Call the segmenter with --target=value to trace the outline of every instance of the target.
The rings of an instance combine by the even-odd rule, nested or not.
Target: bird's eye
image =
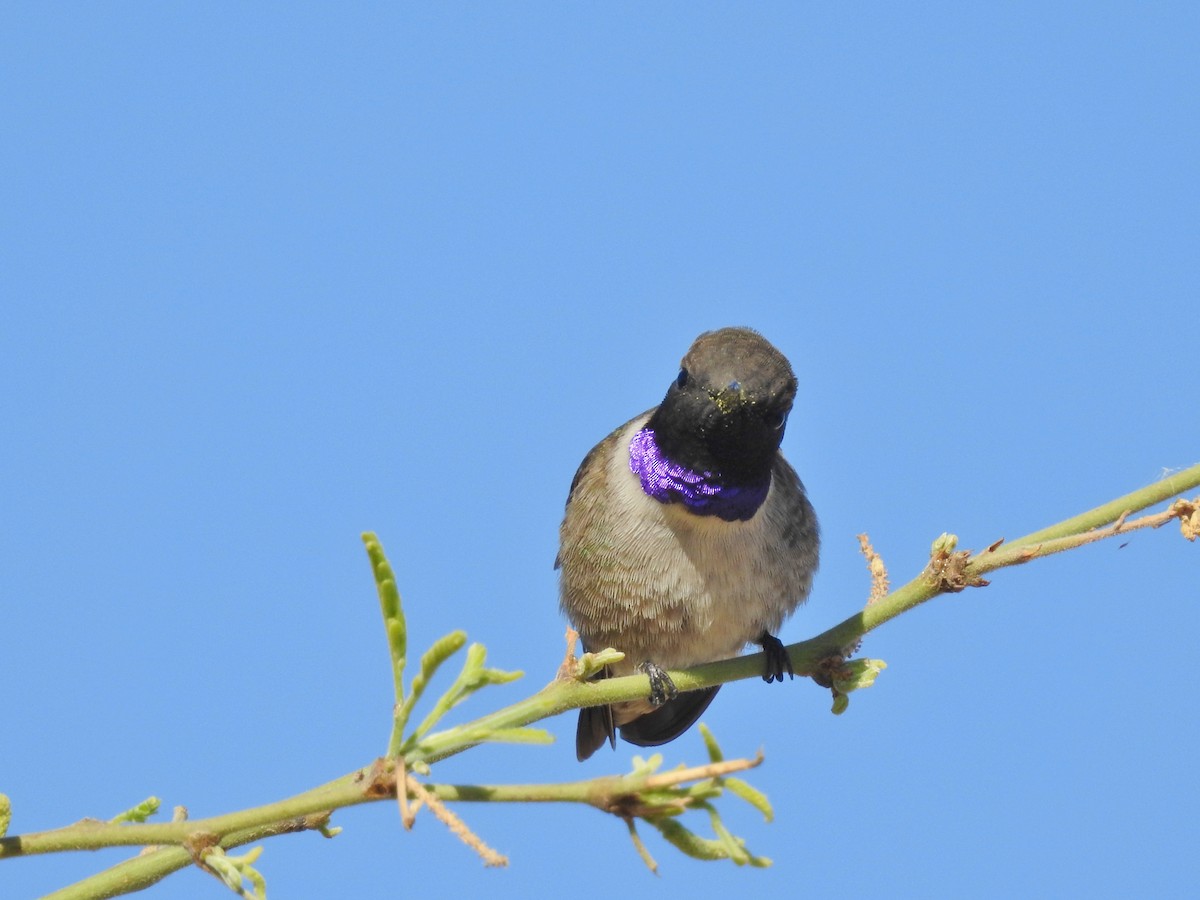
[[[783,428],[787,417],[786,413],[780,412],[770,412],[765,415],[764,420],[765,424],[773,430],[779,430]]]
[[[688,381],[689,374],[686,368],[681,368],[681,369],[676,379],[676,385],[679,389],[685,387]]]

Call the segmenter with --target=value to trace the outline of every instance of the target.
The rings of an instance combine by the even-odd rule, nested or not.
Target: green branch
[[[405,690],[407,633],[395,577],[376,538],[364,535],[380,599],[391,661],[395,698],[392,731],[385,758],[288,799],[224,815],[162,824],[129,824],[150,814],[157,804],[149,801],[110,823],[89,820],[51,831],[0,838],[0,858],[117,846],[159,847],[49,896],[56,898],[106,898],[148,887],[171,872],[197,862],[213,870],[230,866],[205,863],[216,847],[225,850],[279,834],[313,830],[332,837],[328,822],[333,810],[395,796],[397,784],[406,784],[405,799],[427,804],[444,821],[434,805],[456,801],[588,803],[625,818],[642,858],[653,864],[633,825],[642,816],[685,853],[755,865],[767,862],[747,854],[740,841],[725,831],[709,801],[723,787],[763,808],[767,800],[748,785],[710,769],[700,784],[686,788],[653,780],[677,776],[653,774],[662,757],[639,763],[633,774],[558,785],[456,786],[415,782],[410,773],[428,774],[430,764],[488,741],[546,742],[550,735],[527,725],[574,708],[638,699],[649,694],[645,675],[591,681],[581,680],[594,659],[568,664],[556,679],[530,698],[464,724],[434,731],[444,715],[483,687],[512,680],[520,674],[484,668],[484,648],[473,644],[458,676],[412,733],[404,734],[412,712],[439,668],[466,644],[465,634],[453,631],[422,657],[420,671]],[[1200,501],[1178,501],[1167,510],[1130,522],[1133,514],[1200,485],[1199,464],[1084,513],[1006,544],[1001,540],[977,554],[956,550],[956,538],[945,534],[934,543],[929,562],[920,575],[821,634],[787,648],[797,674],[806,674],[833,689],[837,712],[848,691],[871,684],[883,663],[867,660],[846,660],[866,634],[934,596],[986,584],[983,574],[1134,530],[1178,521],[1190,541],[1200,529]],[[761,653],[670,673],[679,690],[690,690],[762,675]],[[712,816],[715,839],[699,838],[670,817],[684,808],[702,809]],[[705,730],[712,766],[725,765]]]

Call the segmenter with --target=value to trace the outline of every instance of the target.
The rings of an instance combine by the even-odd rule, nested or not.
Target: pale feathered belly
[[[652,661],[666,668],[680,668],[735,655],[765,631],[773,633],[809,592],[812,566],[789,558],[780,517],[796,506],[781,502],[776,483],[756,515],[746,522],[727,522],[715,517],[697,516],[678,504],[663,504],[647,496],[629,467],[625,447],[645,420],[637,418],[625,429],[607,466],[603,505],[568,511],[568,517],[578,514],[583,527],[565,528],[563,533],[575,533],[577,546],[563,545],[561,604],[591,651],[613,646],[627,655],[614,674],[626,674],[641,662]]]

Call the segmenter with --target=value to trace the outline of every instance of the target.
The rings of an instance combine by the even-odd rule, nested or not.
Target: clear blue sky
[[[391,703],[385,645],[359,532],[377,530],[396,566],[416,648],[460,626],[525,680],[472,701],[464,717],[519,699],[551,678],[564,650],[552,563],[566,488],[582,455],[615,425],[659,401],[694,335],[729,323],[757,327],[791,357],[802,387],[783,448],[806,482],[824,526],[824,557],[812,600],[782,631],[788,642],[816,634],[860,608],[869,586],[854,534],[868,531],[898,584],[917,573],[942,530],[974,548],[1028,532],[1154,480],[1200,458],[1195,352],[1200,241],[1200,15],[1195,4],[828,4],[588,4],[362,5],[6,4],[0,40],[1,416],[0,516],[0,788],[14,799],[14,832],[113,815],[152,793],[198,817],[280,798],[358,767],[385,749]],[[533,896],[579,891],[657,896],[1176,896],[1196,882],[1197,552],[1172,527],[996,575],[991,587],[937,600],[872,634],[863,649],[890,667],[839,719],[812,682],[730,685],[705,716],[729,755],[767,753],[753,780],[776,804],[773,825],[731,802],[726,821],[775,866],[766,872],[688,861],[648,833],[662,876],[643,870],[619,821],[585,808],[460,808],[513,865],[491,872],[430,818],[404,834],[391,803],[342,812],[336,841],[305,835],[269,841],[261,863],[274,897]],[[575,763],[572,716],[561,717],[553,747],[480,749],[435,770],[444,781],[564,780],[626,770],[633,747]],[[117,852],[0,863],[0,895],[30,897],[126,857]],[[149,897],[223,896],[193,870],[172,876]],[[694,732],[664,750],[670,763],[702,759]]]

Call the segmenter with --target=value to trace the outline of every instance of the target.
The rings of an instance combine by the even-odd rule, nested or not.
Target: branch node
[[[1194,542],[1200,534],[1200,499],[1189,500],[1180,498],[1173,503],[1168,512],[1174,517],[1179,518],[1182,536],[1190,542]]]
[[[836,677],[845,663],[847,657],[839,652],[825,657],[817,662],[810,674],[810,678],[821,688],[832,689]]]
[[[359,771],[356,775],[356,781],[366,781],[363,791],[363,796],[372,799],[380,799],[392,796],[396,788],[396,780],[395,771],[397,763],[396,759],[378,758],[368,769]]]
[[[197,831],[190,833],[183,842],[183,846],[191,856],[194,862],[202,868],[208,869],[204,862],[204,856],[213,848],[219,846],[220,835],[209,831]]]
[[[953,593],[960,592],[968,587],[986,587],[990,582],[968,572],[971,556],[970,552],[957,550],[957,536],[944,533],[932,544],[930,561],[926,569],[926,578],[935,585],[939,593]]]

